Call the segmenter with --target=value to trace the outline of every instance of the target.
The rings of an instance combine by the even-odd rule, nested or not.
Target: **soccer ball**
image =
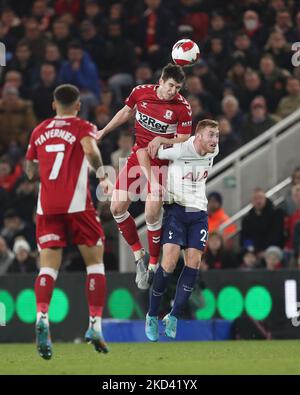
[[[189,39],[181,39],[175,43],[172,49],[172,58],[174,63],[181,66],[186,66],[194,64],[199,58],[200,56],[200,51],[198,45],[193,41]]]

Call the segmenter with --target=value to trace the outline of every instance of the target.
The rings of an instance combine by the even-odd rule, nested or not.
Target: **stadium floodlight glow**
[[[36,302],[34,290],[30,289],[24,289],[24,290],[20,292],[17,298],[16,303],[16,311],[19,318],[22,322],[29,324],[35,322],[36,318],[36,305],[35,300]]]
[[[199,320],[208,320],[212,318],[214,316],[216,308],[216,301],[215,297],[213,293],[210,289],[206,289],[202,291],[202,295],[204,300],[204,305],[202,308],[198,308],[195,313],[196,319]]]
[[[59,323],[63,321],[67,315],[69,311],[69,301],[67,296],[64,291],[58,288],[54,288],[53,295],[50,303],[49,312],[49,318],[50,322],[57,323]]]
[[[0,303],[2,303],[5,307],[5,322],[8,323],[12,318],[14,314],[15,308],[14,300],[10,293],[8,291],[4,290],[0,290]]]
[[[222,318],[229,320],[234,320],[242,314],[244,306],[243,296],[238,288],[233,286],[225,286],[220,292],[218,296],[217,303],[218,310]]]
[[[265,287],[261,286],[255,286],[250,288],[247,293],[245,299],[245,309],[247,313],[251,317],[256,320],[262,320],[266,318],[270,313],[272,309],[272,298],[269,292]]]
[[[112,318],[125,319],[130,318],[134,310],[135,304],[134,300],[131,294],[127,289],[123,288],[118,288],[113,291],[109,297],[108,306],[109,312]]]

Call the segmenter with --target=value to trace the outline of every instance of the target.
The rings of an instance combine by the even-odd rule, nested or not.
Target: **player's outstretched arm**
[[[39,179],[38,163],[34,162],[35,161],[26,160],[25,163],[25,172],[27,176],[30,181],[34,181]]]
[[[133,117],[135,113],[135,109],[130,108],[129,106],[125,105],[122,109],[118,111],[108,124],[102,129],[97,132],[96,136],[97,140],[101,140],[106,134],[117,128],[121,125],[127,122]]]
[[[154,159],[156,156],[159,148],[162,144],[166,144],[171,145],[178,143],[182,143],[186,141],[191,136],[188,134],[178,134],[176,138],[169,139],[162,137],[159,136],[153,139],[148,145],[148,152],[150,156]]]

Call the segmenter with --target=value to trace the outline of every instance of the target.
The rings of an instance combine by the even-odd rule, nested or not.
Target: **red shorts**
[[[43,249],[51,247],[65,247],[69,241],[76,245],[84,245],[91,246],[100,245],[105,241],[105,236],[99,219],[95,210],[87,210],[82,212],[61,214],[45,215],[36,215],[36,237],[38,248]]]
[[[146,187],[147,179],[141,168],[135,151],[133,151],[130,156],[129,156],[125,165],[121,170],[116,181],[115,190],[121,190],[128,191],[135,195],[141,194],[143,189]],[[169,160],[151,159],[151,166],[155,176],[161,186],[165,186],[166,185],[168,165]],[[148,193],[151,190],[149,181],[148,183]]]

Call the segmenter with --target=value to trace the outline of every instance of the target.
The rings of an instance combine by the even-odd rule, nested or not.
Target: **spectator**
[[[294,201],[292,198],[292,186],[300,184],[300,167],[296,167],[293,171],[292,175],[291,176],[292,180],[291,181],[291,189],[290,187],[285,197],[283,207],[285,214],[288,216],[292,215],[295,211],[296,210],[296,206]]]
[[[74,20],[78,19],[81,8],[80,0],[56,0],[54,7],[56,14],[60,15],[69,14],[73,17]]]
[[[153,76],[153,72],[151,68],[148,63],[142,63],[138,64],[136,69],[135,72],[135,81],[134,85],[153,84],[154,82]]]
[[[295,224],[294,231],[293,250],[294,252],[297,264],[296,264],[299,269],[300,267],[300,221],[299,221]]]
[[[65,58],[67,57],[68,49],[69,45],[73,39],[71,34],[70,27],[68,24],[61,19],[56,19],[53,24],[52,29],[53,35],[52,40],[54,44],[56,44],[60,51],[63,57]]]
[[[23,221],[30,223],[32,222],[32,214],[34,210],[35,206],[35,202],[37,197],[38,191],[38,185],[28,180],[26,176],[19,179],[15,188],[15,191],[13,199],[13,207],[18,207],[18,213]]]
[[[210,233],[207,244],[207,248],[204,253],[202,259],[201,266],[202,270],[215,269],[223,269],[238,268],[238,263],[237,256],[233,253],[225,249],[222,236],[218,232],[214,232]]]
[[[12,70],[19,71],[22,75],[23,83],[28,91],[36,80],[35,76],[36,70],[36,64],[31,51],[29,44],[24,40],[18,42],[16,50],[14,56],[7,66],[7,71]]]
[[[218,118],[219,126],[219,153],[215,159],[214,162],[215,163],[223,159],[238,149],[241,145],[241,141],[239,137],[233,132],[232,127],[229,120],[224,116],[222,116]]]
[[[208,204],[207,208],[208,216],[208,228],[210,233],[214,231],[218,231],[220,226],[230,218],[222,207],[223,201],[221,194],[217,192],[211,192],[208,196]],[[235,234],[237,230],[235,225],[231,224],[223,230],[223,235],[226,239]]]
[[[217,35],[210,38],[208,48],[209,52],[206,58],[209,70],[213,72],[218,78],[219,82],[223,82],[225,78],[230,66],[230,58],[228,52],[228,50],[226,46],[225,41],[222,36]]]
[[[165,6],[161,0],[144,0],[145,6],[146,6],[144,11],[138,22],[135,34],[136,52],[142,61],[147,61],[151,66],[155,70],[163,66],[167,61],[170,49],[176,36],[176,25],[174,17]]]
[[[237,92],[242,90],[245,89],[245,83],[244,76],[246,71],[246,67],[245,62],[243,57],[237,57],[231,61],[231,67],[228,71],[227,76],[227,81],[232,83],[230,84],[232,84],[235,91]]]
[[[15,13],[13,9],[9,7],[3,7],[2,10],[0,20],[0,34],[1,42],[3,42],[6,48],[7,54],[10,58],[15,50],[18,42],[21,38],[23,33],[23,29],[21,23],[21,21]]]
[[[242,124],[241,133],[242,140],[244,144],[248,142],[257,137],[274,125],[276,123],[274,119],[269,115],[267,111],[266,102],[263,96],[256,96],[251,103],[250,108],[250,112],[247,116],[243,125]]]
[[[226,46],[229,47],[231,44],[233,37],[232,31],[230,27],[226,24],[226,21],[223,15],[219,12],[214,12],[211,14],[210,23],[210,27],[208,35],[208,37],[212,37],[216,35],[223,37]]]
[[[40,81],[38,85],[32,90],[32,96],[33,108],[39,123],[46,119],[54,116],[54,112],[52,108],[53,96],[53,92],[58,84],[56,71],[54,65],[45,63],[40,67]]]
[[[24,99],[19,98],[19,94],[17,88],[8,86],[4,87],[2,94],[2,99],[0,99],[0,146],[7,150],[11,143],[16,143],[25,151],[26,149],[29,135],[37,123],[32,108],[32,102],[23,100]]]
[[[279,31],[272,31],[269,36],[269,37],[265,46],[265,51],[271,54],[277,66],[283,69],[287,70],[292,71],[293,67],[291,60],[292,56],[291,46],[286,40],[284,34]]]
[[[250,38],[249,38],[245,32],[241,31],[240,31],[236,33],[234,40],[234,47],[232,55],[234,57],[241,56],[245,59],[245,63],[246,63],[248,67],[255,69],[257,68],[259,56],[257,50],[251,42]]]
[[[211,114],[210,113],[205,111],[203,107],[202,103],[198,97],[193,95],[190,95],[186,97],[187,100],[190,104],[192,112],[192,131],[194,134],[197,125],[199,121],[203,119],[207,119],[211,118]]]
[[[82,104],[80,116],[85,119],[89,119],[90,112],[95,108],[99,101],[100,97],[100,84],[98,78],[97,69],[95,64],[87,53],[83,51],[82,45],[78,42],[74,42],[69,45],[68,52],[68,60],[62,66],[59,77],[61,82],[73,84],[78,87],[81,93],[81,102]]]
[[[300,221],[300,184],[297,184],[292,187],[291,196],[294,203],[295,209],[290,216],[286,216],[285,221],[285,231],[286,235],[285,248],[284,247],[286,257],[289,262],[294,255],[293,247],[294,237],[295,226],[298,221]]]
[[[286,117],[295,111],[299,109],[300,103],[300,81],[296,78],[291,76],[287,80],[286,86],[286,90],[288,94],[280,100],[278,107],[276,112],[279,117],[284,118]]]
[[[283,253],[281,249],[279,247],[275,246],[269,246],[264,253],[264,256],[265,266],[267,270],[277,270],[282,268],[283,266],[282,261],[283,257]]]
[[[270,112],[275,112],[277,108],[279,102],[285,94],[284,91],[285,79],[291,74],[286,70],[284,70],[277,67],[271,54],[266,54],[261,57],[260,63],[260,73],[263,87],[264,87],[265,96],[267,101]],[[279,83],[282,82],[282,84]]]
[[[61,54],[58,45],[53,42],[50,42],[46,45],[45,50],[44,59],[44,63],[48,63],[53,65],[55,68],[57,74],[59,74],[60,69],[62,64]]]
[[[125,130],[120,133],[120,135],[118,141],[118,150],[114,151],[111,155],[111,162],[117,173],[118,173],[121,168],[121,164],[127,159],[131,152],[133,145],[134,141],[132,133],[129,131]]]
[[[280,32],[284,35],[287,42],[292,43],[297,41],[297,35],[295,30],[293,27],[292,19],[289,10],[285,8],[286,9],[281,9],[277,11],[276,15],[276,19],[275,23],[274,30]]]
[[[265,44],[265,43],[267,39],[267,31],[261,23],[260,20],[259,15],[256,11],[252,10],[246,10],[243,15],[243,20],[244,30],[248,37],[258,50],[261,50]]]
[[[259,267],[259,263],[258,262],[257,257],[253,248],[247,248],[243,250],[242,255],[242,262],[239,268],[243,270],[251,270],[255,269]]]
[[[133,76],[136,65],[136,59],[134,47],[134,44],[123,36],[122,27],[119,22],[110,22],[108,29],[108,37],[106,41],[106,53],[107,69],[109,73],[108,85],[112,92],[120,108],[123,104],[124,98],[129,94],[134,82]]]
[[[44,53],[44,49],[48,39],[45,35],[41,30],[39,24],[35,18],[29,18],[25,23],[25,33],[24,38],[29,45],[33,56],[36,61],[40,61],[42,58]]]
[[[24,221],[22,221],[20,217],[14,209],[8,209],[4,214],[4,226],[1,230],[0,234],[6,241],[10,249],[13,249],[14,243],[17,237],[22,236],[29,242],[31,246],[35,246],[35,236],[32,231],[29,225]]]
[[[92,21],[88,20],[83,20],[80,25],[80,37],[82,44],[87,52],[88,52],[92,59],[95,63],[103,76],[106,71],[106,43],[102,37],[98,33],[96,27]]]
[[[212,95],[204,89],[202,82],[202,81],[199,77],[192,75],[187,77],[186,82],[186,87],[187,95],[192,95],[198,97],[202,104],[203,104],[204,108],[205,111],[210,113],[213,115],[215,115],[219,113],[219,109],[218,105]]]
[[[22,175],[22,168],[20,164],[15,165],[11,159],[8,155],[3,155],[0,159],[0,187],[7,191],[9,193],[13,191],[18,180]]]
[[[105,13],[105,9],[103,3],[96,0],[85,0],[84,5],[84,20],[88,20],[92,22],[98,28],[99,32],[99,33],[102,37],[105,33],[107,29],[107,17]]]
[[[220,78],[218,79],[217,77],[220,73],[219,69],[216,76],[215,72],[209,67],[207,60],[206,62],[202,57],[193,67],[193,75],[200,77],[200,79],[203,85],[204,89],[208,91],[218,99],[218,101],[221,99],[222,95],[222,90],[220,84]],[[224,66],[225,69],[228,66]],[[218,108],[217,106],[219,113],[219,105]],[[208,60],[209,62],[209,57]]]
[[[50,25],[51,19],[54,13],[53,9],[49,8],[48,7],[47,3],[43,0],[37,0],[33,3],[31,15],[38,21],[40,31],[47,31]]]
[[[22,75],[20,72],[13,70],[9,71],[5,74],[4,82],[4,86],[8,86],[15,87],[19,92],[21,98],[27,99],[29,94],[29,92],[27,88],[23,84]]]
[[[264,96],[265,94],[262,83],[261,78],[258,72],[250,69],[246,71],[245,76],[245,86],[244,90],[240,91],[239,95],[241,107],[243,111],[248,112],[249,110],[250,104],[255,97],[258,96]]]
[[[31,250],[29,245],[27,241],[23,238],[17,238],[15,242],[13,247],[13,251],[15,255],[15,259],[14,260],[9,268],[8,273],[33,273],[37,271],[36,259],[30,255]]]
[[[6,242],[4,238],[0,236],[0,276],[6,274],[10,267],[14,259],[14,255],[10,249],[8,247]]]
[[[222,111],[225,116],[231,124],[232,126],[233,132],[235,132],[239,137],[241,133],[241,128],[244,121],[244,115],[242,111],[241,111],[239,107],[239,103],[238,99],[234,96],[230,95],[224,97],[221,103]]]
[[[247,215],[242,220],[240,244],[242,248],[251,243],[256,251],[261,254],[267,247],[274,245],[279,247],[283,247],[283,214],[280,209],[275,209],[273,204],[266,196],[264,192],[261,188],[257,188],[252,192],[251,202],[253,206]]]

